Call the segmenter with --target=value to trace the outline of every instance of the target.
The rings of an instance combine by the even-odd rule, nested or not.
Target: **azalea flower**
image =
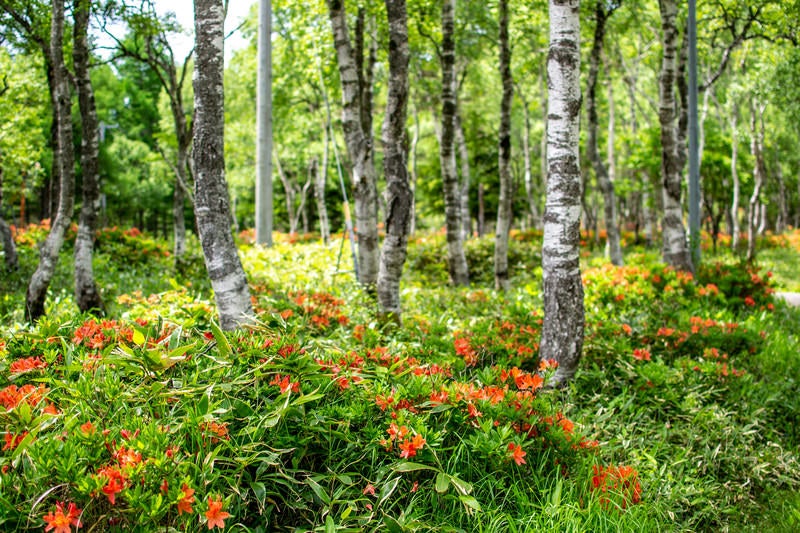
[[[510,454],[510,458],[518,465],[522,465],[527,463],[523,458],[527,455],[525,451],[523,451],[520,445],[513,443],[509,443],[508,448]]]
[[[229,518],[230,514],[222,510],[222,501],[219,495],[215,501],[209,495],[208,504],[209,508],[205,513],[207,520],[207,526],[209,530],[215,527],[224,528],[224,519]]]
[[[178,509],[178,514],[179,516],[183,513],[191,514],[193,511],[192,506],[195,500],[194,493],[194,489],[189,488],[185,482],[181,488],[183,494],[177,505]]]
[[[9,372],[12,374],[20,374],[46,368],[47,364],[39,357],[30,357],[13,361],[9,367]]]
[[[54,533],[71,533],[71,525],[77,529],[83,526],[79,518],[81,511],[74,503],[69,503],[65,512],[63,502],[56,502],[56,512],[51,512],[44,516],[44,520],[47,524],[44,531],[54,531]]]

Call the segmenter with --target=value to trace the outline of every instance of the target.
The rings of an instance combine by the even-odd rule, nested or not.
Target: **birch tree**
[[[549,96],[547,114],[547,187],[542,254],[543,277],[544,315],[540,354],[541,359],[555,359],[559,365],[551,385],[560,386],[570,380],[575,374],[583,346],[584,322],[583,291],[579,260],[581,200],[581,180],[579,158],[579,120],[581,103],[580,86],[580,55],[579,0],[549,0],[550,40],[547,64]]]
[[[752,262],[756,257],[756,241],[759,234],[758,227],[760,222],[759,218],[760,196],[765,184],[766,174],[765,162],[763,153],[765,132],[764,115],[766,105],[758,101],[755,96],[750,97],[750,125],[751,151],[754,161],[753,175],[754,183],[753,191],[749,200],[747,214],[747,261]]]
[[[500,72],[503,90],[501,101],[498,160],[500,189],[495,236],[494,266],[495,282],[495,289],[504,291],[509,289],[508,256],[509,235],[512,219],[512,197],[511,154],[511,109],[513,98],[513,81],[511,71],[511,52],[509,44],[509,25],[508,0],[499,0],[499,11]]]
[[[33,321],[44,315],[44,305],[48,288],[56,267],[66,231],[70,224],[74,209],[74,173],[73,134],[71,116],[71,102],[68,71],[64,60],[63,43],[65,21],[63,0],[57,0],[52,3],[50,33],[49,62],[52,68],[51,99],[54,113],[56,141],[53,156],[59,182],[59,192],[57,208],[49,234],[40,249],[40,260],[27,288],[26,297],[26,319]]]
[[[198,232],[219,314],[222,329],[234,329],[248,320],[253,315],[247,281],[232,235],[228,188],[224,171],[224,91],[223,86],[224,8],[222,0],[194,0],[196,66],[194,80],[195,132],[192,154],[195,172],[195,213]]]
[[[4,263],[7,271],[12,271],[18,269],[18,257],[11,230],[5,220],[3,205],[3,178],[4,170],[2,164],[2,152],[0,152],[0,244],[2,244],[4,255]],[[0,90],[0,95],[2,95],[3,90]]]
[[[82,202],[74,251],[75,285],[74,289],[76,302],[82,312],[92,311],[104,314],[104,305],[95,281],[92,262],[93,254],[94,234],[98,225],[98,216],[100,205],[100,189],[98,169],[99,149],[99,125],[89,67],[90,53],[88,38],[88,27],[91,10],[91,0],[75,0],[73,7],[73,63],[80,110],[82,139],[81,153]]]
[[[659,83],[659,118],[661,129],[662,158],[661,167],[663,210],[662,226],[663,240],[662,254],[665,262],[676,269],[690,272],[694,271],[683,222],[683,212],[681,202],[682,175],[685,149],[680,142],[682,128],[676,125],[676,111],[675,88],[677,77],[679,32],[677,25],[677,0],[659,0],[661,23],[663,53]]]
[[[605,223],[607,235],[607,249],[610,260],[614,265],[621,266],[623,262],[617,214],[616,199],[614,185],[606,165],[604,165],[599,152],[597,102],[596,96],[600,65],[606,29],[607,20],[621,4],[621,0],[614,2],[607,2],[603,0],[597,0],[595,6],[595,27],[593,43],[589,59],[590,63],[587,84],[587,140],[586,145],[589,159],[595,172],[598,185],[603,194]]]
[[[442,36],[441,55],[442,77],[442,103],[440,149],[440,156],[445,206],[445,219],[448,250],[448,261],[450,280],[452,284],[462,286],[469,285],[469,273],[463,246],[461,211],[461,198],[456,167],[455,146],[455,124],[457,108],[456,100],[455,51],[455,0],[445,0],[442,4]]]
[[[132,31],[132,39],[124,41],[117,39],[109,31],[105,32],[114,39],[119,53],[147,65],[156,75],[168,98],[175,134],[175,154],[171,158],[161,146],[161,156],[170,164],[175,175],[173,194],[173,235],[174,239],[173,254],[176,262],[180,262],[186,252],[186,229],[184,211],[187,198],[192,201],[190,189],[191,173],[189,168],[190,150],[192,143],[192,125],[184,103],[184,87],[194,49],[189,52],[180,66],[176,62],[175,55],[167,37],[168,27],[158,19],[152,0],[145,0],[139,10],[123,7],[122,14]]]
[[[412,195],[408,175],[405,125],[407,116],[409,85],[408,75],[409,51],[406,4],[405,0],[385,0],[389,29],[389,84],[385,119],[382,128],[382,138],[384,149],[384,170],[386,182],[386,213],[385,222],[386,234],[382,248],[377,290],[382,314],[400,323],[401,313],[399,285],[407,253],[407,245],[412,215]]]
[[[379,253],[377,223],[377,189],[372,146],[371,131],[365,131],[363,125],[367,118],[362,114],[363,104],[362,86],[359,82],[363,74],[359,74],[346,23],[346,13],[344,0],[327,0],[341,82],[343,103],[342,122],[346,144],[352,165],[356,227],[358,246],[359,283],[369,288],[375,286],[377,282],[379,263]]]

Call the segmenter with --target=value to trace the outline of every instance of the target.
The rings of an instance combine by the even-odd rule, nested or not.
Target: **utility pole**
[[[689,243],[694,267],[696,271],[701,260],[700,241],[700,197],[699,174],[698,113],[697,49],[696,0],[689,0],[688,5],[689,10],[688,19],[688,65],[689,69],[688,80],[689,126],[689,160]]]
[[[271,64],[271,0],[259,0],[259,8],[257,50],[258,56],[257,75],[256,122],[257,131],[256,162],[256,204],[255,208],[256,228],[256,243],[267,246],[272,246],[273,215],[273,199],[271,167],[272,137]]]

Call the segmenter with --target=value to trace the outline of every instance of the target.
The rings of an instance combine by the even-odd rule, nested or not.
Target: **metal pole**
[[[689,0],[688,29],[688,42],[689,46],[688,59],[689,74],[688,79],[689,125],[688,135],[689,139],[689,211],[690,245],[694,269],[698,267],[701,259],[700,242],[700,201],[699,168],[698,117],[697,50],[696,11],[696,0]]]
[[[256,171],[256,204],[255,208],[256,226],[256,243],[272,247],[273,215],[272,180],[271,169],[272,133],[271,70],[271,0],[259,0],[258,36],[257,41],[258,48],[256,120],[257,124]]]

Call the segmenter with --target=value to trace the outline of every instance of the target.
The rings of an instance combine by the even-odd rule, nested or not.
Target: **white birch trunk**
[[[374,288],[377,282],[379,262],[379,254],[377,224],[377,191],[371,135],[362,129],[362,96],[358,74],[347,28],[344,0],[327,0],[337,56],[343,99],[342,122],[347,148],[353,167],[353,177],[356,231],[358,242],[359,282],[369,289]]]
[[[463,247],[461,207],[454,144],[455,136],[456,94],[454,33],[455,29],[455,0],[444,0],[442,4],[442,118],[440,145],[440,156],[445,205],[445,217],[448,251],[448,264],[451,283],[458,286],[465,286],[469,284],[468,268]]]
[[[495,234],[494,269],[496,290],[507,291],[510,287],[508,259],[509,233],[512,221],[512,180],[510,164],[511,160],[511,109],[513,98],[513,81],[511,71],[511,52],[509,44],[509,25],[508,0],[499,0],[499,17],[500,69],[503,91],[501,102],[499,137],[498,162],[500,187],[496,229]]]
[[[468,240],[471,236],[471,218],[469,202],[469,193],[471,185],[471,173],[469,159],[469,154],[462,122],[457,110],[455,120],[455,140],[458,151],[458,157],[461,169],[460,197],[461,207],[462,237],[464,241]]]
[[[559,366],[551,384],[559,387],[574,377],[582,351],[584,328],[583,288],[581,278],[579,253],[581,202],[581,180],[579,158],[579,123],[581,102],[580,85],[580,49],[579,0],[549,0],[550,40],[547,68],[549,93],[547,115],[547,156],[548,174],[542,255],[543,275],[544,317],[540,355],[542,359],[557,359]]]
[[[384,152],[383,164],[386,181],[386,207],[385,226],[386,234],[383,244],[378,278],[377,293],[382,315],[387,319],[401,323],[400,281],[407,253],[407,244],[412,215],[412,194],[408,177],[405,125],[406,121],[409,85],[408,76],[409,50],[406,5],[405,0],[385,0],[389,29],[389,82],[385,120],[382,129]]]
[[[104,305],[95,281],[92,264],[94,237],[98,224],[100,204],[100,194],[98,168],[99,148],[99,127],[89,67],[90,53],[88,38],[88,27],[91,8],[90,0],[75,0],[73,12],[74,19],[73,60],[81,118],[82,140],[81,150],[82,190],[82,204],[74,250],[75,281],[74,286],[76,303],[82,312],[92,311],[104,315]]]
[[[54,152],[54,165],[58,170],[58,198],[56,211],[49,234],[40,249],[40,258],[38,266],[31,279],[26,294],[26,319],[33,321],[44,315],[45,311],[44,307],[47,291],[56,267],[66,231],[70,224],[74,209],[74,174],[73,135],[71,116],[71,101],[68,75],[63,54],[64,8],[63,2],[59,0],[52,3],[51,31],[49,58],[53,68],[52,92],[51,97],[54,113],[56,145]]]
[[[683,211],[681,201],[682,173],[686,150],[680,143],[679,128],[676,127],[676,107],[675,92],[679,34],[677,26],[677,0],[659,0],[661,16],[663,56],[659,84],[660,97],[659,106],[659,117],[661,129],[662,159],[661,167],[663,207],[662,231],[663,245],[662,252],[664,261],[669,265],[679,270],[693,272],[693,266],[683,223]]]
[[[754,180],[754,189],[749,201],[748,212],[748,230],[747,262],[753,262],[756,257],[756,244],[757,238],[760,233],[759,228],[761,221],[760,210],[761,206],[760,195],[765,183],[766,173],[763,154],[763,144],[765,134],[763,116],[765,105],[758,103],[751,96],[750,109],[751,150],[754,160],[753,176]]]
[[[18,255],[11,230],[5,220],[5,212],[3,206],[3,181],[2,152],[0,152],[0,244],[2,244],[4,255],[4,263],[7,271],[15,271],[18,267]],[[20,223],[24,223],[23,219]]]
[[[596,91],[599,74],[599,70],[605,32],[606,22],[611,13],[604,8],[602,3],[597,3],[595,11],[596,23],[593,44],[590,56],[590,66],[587,84],[587,111],[588,118],[587,145],[588,157],[594,169],[598,185],[602,192],[604,204],[604,214],[607,237],[607,249],[609,258],[614,265],[621,266],[623,262],[617,216],[616,199],[612,178],[609,173],[600,156],[598,134],[599,129],[596,102]],[[612,94],[610,94],[609,106],[613,105]]]
[[[417,176],[417,150],[420,134],[420,129],[418,113],[416,105],[412,105],[412,111],[414,126],[413,134],[410,146],[410,156],[411,160],[410,169],[411,207],[411,216],[409,234],[412,235],[416,232],[416,203],[415,199]]]
[[[738,250],[740,235],[739,213],[740,195],[740,181],[738,173],[738,109],[734,108],[730,121],[732,139],[731,162],[731,173],[733,189],[731,207],[730,211],[732,224],[730,230],[732,238],[731,245],[734,251]]]
[[[195,113],[193,154],[195,177],[195,211],[197,227],[207,269],[217,305],[221,327],[227,330],[234,329],[248,322],[253,314],[247,281],[232,234],[228,190],[224,169],[224,148],[223,29],[224,13],[222,0],[194,0],[196,57],[194,81],[194,93]]]

